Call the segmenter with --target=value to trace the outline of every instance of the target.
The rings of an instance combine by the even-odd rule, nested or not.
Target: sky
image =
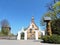
[[[47,12],[47,8],[46,7],[47,3],[50,3],[52,1],[50,0],[0,0],[0,21],[4,19],[7,19],[9,22],[11,29],[11,33],[16,34],[17,34],[18,31],[21,30],[22,27],[26,28],[27,27],[28,27],[31,21],[32,16],[34,16],[35,21],[36,25],[41,27],[42,31],[43,29],[42,28],[44,27],[40,26],[40,21],[43,15]]]

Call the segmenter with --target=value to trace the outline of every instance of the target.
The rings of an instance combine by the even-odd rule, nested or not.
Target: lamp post
[[[44,22],[46,22],[46,34],[50,36],[52,35],[51,26],[51,18],[49,17],[44,17]]]

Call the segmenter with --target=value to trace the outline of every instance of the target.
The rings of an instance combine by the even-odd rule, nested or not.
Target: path
[[[60,44],[52,44],[40,43],[40,41],[30,40],[0,40],[0,45],[60,45]]]

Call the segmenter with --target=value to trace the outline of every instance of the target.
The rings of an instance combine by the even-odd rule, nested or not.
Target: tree
[[[59,43],[60,45],[60,0],[54,0],[52,4],[51,2],[51,5],[48,6],[48,12],[42,17],[46,17],[45,16],[51,17],[52,20],[51,21],[52,33],[54,34],[52,36],[48,36],[48,35],[42,38],[44,42],[51,43]]]
[[[47,6],[48,11],[47,12],[45,15],[46,16],[48,16],[52,18],[53,19],[59,18],[60,16],[59,17],[60,11],[60,0],[53,0],[51,4],[50,2]]]
[[[10,28],[8,20],[5,19],[1,21],[1,32],[5,35],[9,35],[10,31],[11,28]]]
[[[53,34],[57,34],[60,35],[60,17],[59,19],[53,20],[51,24],[52,28],[52,32]]]
[[[51,20],[52,24],[51,22],[52,28],[52,33],[56,34],[60,34],[59,31],[60,33],[60,27],[59,29],[60,25],[59,26],[60,22],[59,24],[60,20],[60,1],[57,1],[57,3],[56,1],[54,5],[53,3],[52,9],[53,7],[53,11],[51,10],[44,16],[48,16],[52,18],[52,22]]]
[[[42,17],[41,25],[42,24],[43,25],[44,24],[45,26],[43,19],[45,18],[43,17],[49,16],[47,17],[51,17],[52,20],[59,18],[60,18],[60,1],[59,0],[55,0],[47,6],[48,10],[47,13],[45,13]]]
[[[60,1],[59,1],[55,3],[53,7],[56,13],[57,18],[60,18]]]

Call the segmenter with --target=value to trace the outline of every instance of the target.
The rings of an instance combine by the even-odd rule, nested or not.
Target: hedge
[[[43,39],[43,42],[50,43],[60,44],[60,36],[58,35],[53,35],[51,36],[45,36],[41,39]]]

